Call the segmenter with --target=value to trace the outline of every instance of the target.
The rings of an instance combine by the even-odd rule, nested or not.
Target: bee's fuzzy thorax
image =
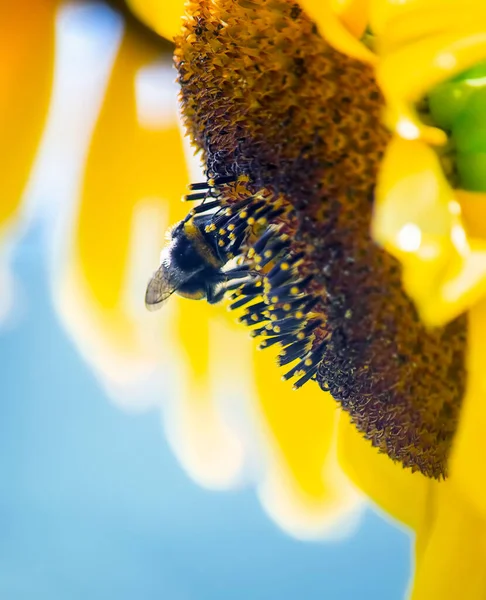
[[[442,329],[425,330],[400,284],[400,269],[397,261],[372,243],[369,232],[374,188],[379,165],[389,135],[381,123],[382,99],[370,68],[329,48],[297,4],[284,0],[200,0],[188,4],[188,15],[176,49],[184,124],[196,145],[202,152],[209,177],[216,181],[209,199],[237,215],[245,212],[245,238],[237,242],[245,264],[263,273],[260,289],[255,283],[235,286],[233,305],[247,307],[242,319],[263,337],[263,345],[282,344],[279,362],[293,376],[300,372],[300,385],[312,377],[338,401],[367,439],[394,459],[433,478],[444,476],[464,388],[465,319],[461,318]],[[215,226],[226,248],[238,224],[228,212]],[[193,186],[195,192],[204,194],[204,184]],[[273,243],[272,255],[264,256]]]

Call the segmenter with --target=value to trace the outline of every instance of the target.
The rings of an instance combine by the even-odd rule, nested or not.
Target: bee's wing
[[[161,307],[174,292],[186,281],[190,278],[192,274],[183,274],[180,270],[169,267],[163,262],[154,274],[148,284],[145,297],[145,304],[148,310],[156,310]]]

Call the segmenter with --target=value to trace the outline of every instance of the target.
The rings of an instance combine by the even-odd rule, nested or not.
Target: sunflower
[[[203,486],[228,487],[238,479],[243,463],[245,435],[227,420],[215,400],[254,386],[253,421],[259,432],[264,473],[259,492],[264,507],[280,525],[300,537],[316,535],[358,507],[361,497],[349,479],[388,513],[416,531],[416,574],[412,598],[483,598],[485,592],[480,446],[479,386],[481,261],[480,197],[471,190],[458,192],[453,184],[457,173],[477,179],[474,162],[449,147],[444,129],[433,123],[441,106],[439,85],[483,59],[481,32],[472,30],[482,10],[476,1],[459,8],[451,0],[441,22],[432,3],[342,2],[337,6],[311,2],[190,2],[176,54],[185,126],[201,152],[210,178],[207,192],[219,202],[223,221],[216,225],[222,246],[230,248],[235,215],[246,235],[239,249],[250,267],[262,273],[263,293],[239,286],[232,301],[240,315],[240,324],[202,303],[176,301],[157,323],[133,309],[129,299],[130,248],[144,236],[135,237],[133,222],[179,221],[189,210],[177,201],[188,180],[176,119],[143,128],[138,118],[132,82],[143,69],[147,73],[162,54],[158,44],[143,42],[130,27],[123,34],[85,164],[79,209],[55,289],[61,314],[82,350],[109,386],[138,386],[157,365],[179,359],[177,402],[168,416],[168,435],[183,465]],[[11,106],[33,122],[22,127],[24,152],[13,157],[10,150],[19,133],[8,111],[1,115],[12,126],[4,142],[5,165],[17,160],[0,221],[8,237],[42,131],[52,78],[54,3],[24,0],[12,13],[11,29],[25,27],[25,14],[38,17],[35,29],[7,46],[20,63],[2,75]],[[132,0],[131,6],[156,31],[168,37],[179,32],[182,8],[175,3],[161,12],[157,2]],[[28,78],[30,89],[9,84],[21,69],[34,65],[40,82]],[[448,50],[440,78],[433,69],[436,49]],[[248,324],[266,350],[260,353],[242,329]],[[278,378],[276,360],[299,390]],[[444,292],[456,277],[454,303]],[[36,110],[20,110],[36,93]],[[374,237],[387,251],[375,247],[368,231],[372,221]],[[464,310],[471,308],[468,344]],[[171,351],[160,355],[162,334]],[[415,73],[418,56],[424,72]],[[435,248],[433,259],[421,250]]]
[[[470,534],[481,527],[481,479],[472,476],[471,463],[479,450],[480,411],[469,408],[479,402],[480,303],[483,287],[483,247],[480,215],[482,181],[482,101],[484,45],[484,8],[473,2],[464,7],[449,1],[436,19],[439,3],[346,2],[341,18],[328,3],[308,7],[312,22],[294,2],[191,2],[176,53],[184,118],[189,134],[202,152],[210,179],[205,196],[219,211],[208,214],[207,232],[218,236],[218,244],[230,254],[237,250],[241,263],[261,273],[261,290],[251,281],[235,287],[232,308],[247,307],[240,320],[252,327],[252,335],[263,337],[262,347],[282,345],[277,362],[293,365],[283,378],[294,378],[297,389],[313,378],[338,401],[363,436],[394,460],[432,480],[421,487],[424,513],[417,527],[417,572],[412,597],[484,597],[483,537],[471,544],[474,556],[464,561],[463,551]],[[448,84],[460,88],[461,106],[443,105]],[[368,235],[371,222],[373,236],[388,252],[377,249]],[[472,306],[469,329],[464,311]],[[342,460],[351,474],[356,465]],[[444,540],[459,540],[443,549]]]

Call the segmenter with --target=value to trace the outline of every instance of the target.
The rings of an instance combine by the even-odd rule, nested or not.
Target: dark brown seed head
[[[237,288],[233,300],[239,305],[249,302],[244,318],[264,340],[263,345],[282,344],[280,364],[292,366],[289,377],[299,376],[298,385],[313,378],[337,400],[372,444],[404,465],[432,477],[444,477],[464,388],[465,318],[461,318],[442,329],[426,330],[400,285],[401,273],[397,261],[373,244],[369,231],[376,175],[389,135],[380,120],[382,98],[369,67],[335,51],[319,35],[315,26],[296,4],[286,0],[200,0],[190,3],[183,31],[177,41],[176,64],[179,74],[183,115],[189,135],[203,154],[209,178],[224,178],[218,192],[222,206],[242,212],[242,199],[249,198],[249,207],[263,219],[260,229],[248,214],[250,231],[241,243],[242,261],[263,273],[262,290]],[[260,215],[263,205],[272,206],[272,212]],[[265,260],[265,252],[273,244],[273,253]],[[226,183],[233,177],[238,183]]]

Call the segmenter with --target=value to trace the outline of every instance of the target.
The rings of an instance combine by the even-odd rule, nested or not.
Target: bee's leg
[[[230,281],[234,279],[241,279],[250,276],[257,276],[261,274],[251,270],[247,267],[242,267],[235,267],[235,268],[221,273],[224,277],[224,281]]]
[[[226,291],[225,286],[221,286],[218,290],[215,285],[208,285],[206,289],[206,299],[208,303],[213,304],[220,302],[223,298]]]
[[[227,259],[224,250],[217,245],[219,244],[213,244],[211,247],[216,255],[217,259],[223,264],[225,263]]]
[[[243,279],[250,277],[259,277],[261,274],[255,271],[251,271],[248,267],[234,267],[236,268],[223,272],[219,272],[217,276],[206,286],[206,296],[207,302],[211,304],[220,302],[223,298],[225,293],[231,289],[230,284],[236,280]]]

